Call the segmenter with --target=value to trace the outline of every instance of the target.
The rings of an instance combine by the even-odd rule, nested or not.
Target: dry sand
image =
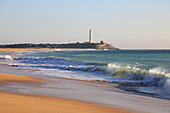
[[[0,92],[0,112],[3,113],[127,113],[129,112],[125,111],[122,110],[104,106],[92,104],[84,102],[66,99],[57,98],[42,96],[26,95],[16,94],[12,94],[8,93]],[[27,81],[42,82],[43,80],[34,77],[24,76],[19,75],[7,74],[0,73],[0,84],[4,83],[5,82],[23,82]]]
[[[5,52],[9,51],[7,52],[11,51],[9,52],[20,51],[28,51],[39,50],[43,50],[41,51],[46,50],[56,50],[52,48],[0,48],[0,52]]]
[[[53,50],[90,50],[88,49],[84,49],[72,48],[57,48],[59,49],[53,48],[0,48],[0,52],[4,52],[11,51],[9,52],[18,51],[33,51],[37,50],[40,51]],[[95,49],[90,49],[91,50],[97,50]]]

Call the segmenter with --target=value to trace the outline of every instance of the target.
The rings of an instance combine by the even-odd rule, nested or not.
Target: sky
[[[170,49],[170,0],[0,0],[0,44],[23,43],[62,43],[83,42],[88,41],[88,34],[90,29],[92,29],[93,37],[93,42],[99,42],[102,40],[107,43],[113,44],[115,46],[122,49]]]

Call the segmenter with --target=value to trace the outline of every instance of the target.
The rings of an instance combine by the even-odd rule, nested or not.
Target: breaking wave
[[[112,68],[113,69],[113,73],[110,74],[111,77],[116,77],[127,78],[129,80],[139,80],[141,81],[141,85],[146,86],[154,86],[159,87],[163,86],[165,82],[167,79],[167,75],[169,74],[161,71],[160,72],[160,68],[156,68],[148,70],[143,70],[135,67],[125,66],[121,66],[123,67],[117,66],[115,67],[115,64],[111,65],[110,63],[108,66],[108,67],[110,71],[110,66],[115,68]]]
[[[2,55],[1,57],[0,55],[0,59],[7,60],[13,60],[13,58],[9,55]]]
[[[101,65],[98,65],[94,63],[82,61],[76,61],[65,58],[51,56],[49,57],[18,57],[14,58],[15,61],[19,61],[21,63],[26,65],[18,65],[21,67],[41,68],[50,69],[68,70],[70,71],[83,71],[93,73],[98,73],[103,74],[103,78],[109,78],[109,80],[115,80],[112,78],[122,78],[130,81],[131,80],[138,81],[138,84],[139,82],[141,86],[147,86],[162,87],[165,83],[165,81],[167,81],[169,73],[166,73],[166,71],[160,68],[156,68],[147,70],[141,69],[134,67],[128,66],[123,66],[119,64],[111,63],[105,66]]]

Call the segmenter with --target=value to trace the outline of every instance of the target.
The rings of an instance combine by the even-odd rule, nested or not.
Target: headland
[[[0,48],[38,48],[36,49],[45,48],[58,48],[63,49],[61,48],[65,49],[64,48],[81,49],[90,49],[105,50],[119,50],[119,48],[117,48],[110,44],[104,43],[82,43],[76,42],[78,43],[74,43],[60,44],[48,44],[50,43],[44,44],[43,43],[39,44],[28,43],[20,44],[14,44],[0,45]]]
[[[0,45],[0,48],[57,48],[64,49],[66,48],[71,49],[69,48],[74,49],[89,49],[104,50],[119,50],[119,48],[117,48],[110,44],[106,43],[104,43],[102,39],[100,42],[100,43],[93,42],[92,34],[92,30],[90,28],[89,35],[89,41],[87,42],[79,43],[81,42],[71,43],[58,44],[42,43],[38,44],[30,43],[12,44]]]

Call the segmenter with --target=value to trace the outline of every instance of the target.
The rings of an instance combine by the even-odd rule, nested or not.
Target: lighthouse
[[[92,40],[92,32],[90,28],[89,35],[89,43],[93,43]]]

